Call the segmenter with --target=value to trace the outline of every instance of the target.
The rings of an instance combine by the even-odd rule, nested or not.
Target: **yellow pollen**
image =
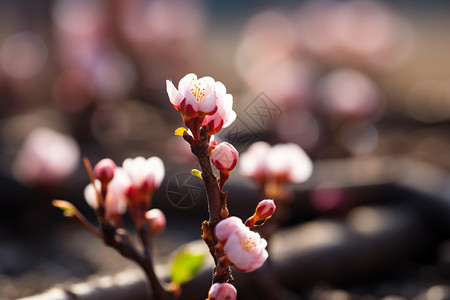
[[[200,86],[201,83],[199,82],[200,83],[195,83],[191,88],[191,92],[198,102],[202,101],[203,99],[206,95],[204,91],[205,91],[205,88],[201,89]]]
[[[257,247],[257,243],[252,239],[246,239],[246,240],[241,242],[241,245],[244,250],[248,252],[250,252],[251,248],[253,248]]]

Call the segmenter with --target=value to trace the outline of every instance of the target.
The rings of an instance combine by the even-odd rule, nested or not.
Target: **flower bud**
[[[114,216],[123,214],[126,210],[127,206],[127,200],[126,193],[131,185],[131,181],[126,172],[120,167],[115,170],[115,176],[108,185],[106,193],[106,198],[104,199],[104,203],[106,214],[107,219],[113,218]],[[95,189],[92,183],[87,186],[84,191],[84,194],[86,201],[92,208],[97,209],[99,205],[97,196],[98,196],[97,190],[100,190],[101,186],[101,182],[97,179],[95,182]]]
[[[259,204],[257,206],[255,214],[260,220],[265,219],[271,216],[274,212],[276,208],[276,206],[273,200],[267,199],[260,201]]]
[[[145,213],[145,217],[150,223],[150,230],[153,234],[157,234],[163,231],[165,227],[166,223],[166,219],[164,213],[159,209],[155,208],[150,210]]]
[[[276,208],[276,206],[273,200],[267,199],[263,200],[258,204],[256,209],[254,215],[247,219],[245,223],[247,227],[251,228],[256,225],[257,221],[264,220],[271,217],[274,212]]]
[[[211,287],[208,294],[208,299],[206,300],[235,300],[237,296],[237,292],[234,286],[229,283],[216,283],[211,286]]]
[[[94,168],[94,176],[99,180],[102,182],[109,182],[113,179],[115,170],[116,169],[116,165],[111,159],[107,158],[103,159],[99,162],[98,162]]]
[[[223,142],[215,147],[211,155],[211,160],[214,166],[220,171],[225,173],[229,173],[236,165],[238,160],[239,154],[237,150],[230,144],[226,142]]]

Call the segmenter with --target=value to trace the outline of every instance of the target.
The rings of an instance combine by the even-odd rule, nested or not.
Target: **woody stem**
[[[200,128],[200,138],[191,143],[191,150],[198,160],[201,168],[203,181],[205,185],[208,201],[209,220],[203,223],[203,238],[208,246],[211,254],[215,262],[216,268],[221,271],[214,274],[213,282],[226,282],[232,280],[230,269],[217,268],[219,261],[214,248],[217,242],[214,236],[214,229],[218,222],[227,217],[221,212],[226,211],[226,194],[220,188],[216,177],[212,170],[210,157],[209,154],[209,143],[208,128],[204,126]]]

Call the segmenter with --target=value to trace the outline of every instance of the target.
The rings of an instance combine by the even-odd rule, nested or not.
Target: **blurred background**
[[[350,276],[345,286],[320,273],[310,285],[295,292],[307,299],[346,299],[367,295],[371,300],[392,295],[405,298],[442,299],[449,296],[450,286],[441,284],[449,278],[450,253],[448,210],[448,174],[450,167],[450,39],[448,35],[450,11],[446,1],[371,1],[367,0],[269,1],[241,1],[54,0],[0,0],[0,285],[0,297],[12,299],[37,293],[61,282],[86,279],[90,274],[114,272],[129,265],[63,217],[50,204],[52,199],[60,198],[73,202],[93,221],[95,216],[84,202],[83,189],[89,180],[80,162],[85,155],[93,163],[110,156],[118,165],[127,157],[158,155],[166,162],[166,178],[153,203],[167,213],[169,226],[158,243],[159,255],[163,256],[184,242],[200,238],[199,224],[206,212],[204,202],[189,210],[176,208],[167,201],[167,182],[176,174],[196,167],[188,146],[172,132],[183,123],[179,114],[171,105],[166,94],[165,79],[171,79],[175,84],[186,74],[191,72],[223,82],[234,98],[234,109],[239,117],[234,124],[219,134],[219,139],[230,141],[242,152],[254,141],[263,140],[273,144],[291,142],[301,145],[317,165],[313,180],[297,188],[299,205],[287,225],[292,226],[316,220],[344,220],[363,223],[373,221],[373,211],[364,205],[361,218],[355,211],[367,199],[391,213],[387,202],[400,201],[400,215],[410,208],[407,200],[414,197],[417,210],[432,206],[420,236],[432,242],[404,265],[392,262],[390,272],[365,284]],[[230,199],[234,194],[237,214],[248,215],[253,204],[239,204],[241,183],[236,169],[236,180],[229,182]],[[393,270],[404,270],[391,282],[381,281]],[[404,182],[401,189],[383,189],[393,183]],[[394,167],[395,172],[386,177],[386,167]],[[244,186],[250,191],[256,188],[244,180]],[[440,221],[430,227],[425,224],[431,219]],[[418,275],[413,279],[402,277],[406,273]],[[415,226],[404,231],[414,235]],[[186,224],[186,231],[179,231],[180,224]]]

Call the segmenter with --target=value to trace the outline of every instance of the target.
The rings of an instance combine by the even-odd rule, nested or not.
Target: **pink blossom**
[[[230,144],[226,142],[222,142],[213,149],[211,156],[211,160],[214,166],[220,171],[225,173],[229,173],[236,165],[238,160],[239,154],[237,150]]]
[[[102,182],[107,182],[111,181],[114,176],[115,168],[116,170],[116,165],[111,159],[107,158],[103,159],[99,162],[98,162],[94,168],[94,176]]]
[[[217,107],[216,102],[216,88],[221,89],[223,85],[217,84],[212,77],[203,77],[198,80],[196,74],[190,73],[181,79],[178,85],[178,91],[171,81],[167,80],[166,82],[169,99],[172,104],[185,118],[198,117],[204,117],[205,115],[212,114],[216,111]]]
[[[273,146],[267,158],[267,170],[271,177],[275,177],[279,181],[286,181],[296,183],[300,183],[306,181],[311,176],[313,168],[312,162],[305,152],[297,145],[292,143],[280,144]]]
[[[245,272],[251,272],[257,269],[264,263],[268,256],[266,249],[267,244],[266,240],[260,237],[258,233],[252,231],[242,223],[240,219],[236,217],[230,217],[219,222],[215,228],[215,234],[217,239],[223,244],[225,255],[238,271]]]
[[[111,182],[109,182],[106,195],[105,204],[106,217],[108,218],[115,215],[122,214],[126,211],[127,207],[127,198],[126,194],[128,190],[132,183],[129,177],[123,168],[117,167],[114,172],[114,176]],[[97,209],[98,207],[97,193],[96,190],[100,191],[101,184],[99,180],[95,180],[96,188],[95,190],[92,183],[87,186],[84,191],[84,196],[86,201],[92,208]]]
[[[243,175],[250,178],[263,182],[270,180],[275,180],[279,182],[285,182],[300,183],[305,181],[311,176],[313,168],[312,162],[305,152],[297,145],[292,143],[284,144],[278,144],[272,147],[268,144],[264,142],[257,142],[250,147],[248,151],[241,156],[241,161],[240,170]]]
[[[48,128],[42,127],[33,130],[27,137],[13,165],[13,173],[16,178],[25,184],[34,185],[41,185],[54,184],[66,179],[72,174],[79,165],[80,155],[79,147],[76,141],[71,137]]]
[[[157,234],[163,231],[165,227],[166,223],[166,218],[164,214],[160,209],[155,208],[150,210],[145,213],[145,217],[150,223],[150,230],[153,234]]]
[[[211,286],[211,287],[208,294],[208,299],[206,300],[235,300],[237,296],[237,292],[235,288],[232,284],[228,283],[216,283]]]
[[[380,107],[380,92],[375,83],[370,77],[356,70],[345,68],[335,70],[324,77],[320,82],[322,103],[324,109],[333,115],[343,117],[347,117],[366,118],[375,115],[378,111]]]
[[[271,147],[268,143],[260,141],[253,144],[249,147],[248,151],[241,155],[240,164],[240,171],[242,175],[256,180],[263,181],[265,180],[266,166],[266,162],[267,156],[270,151]]]
[[[143,191],[152,192],[159,187],[164,177],[165,173],[164,165],[162,161],[159,157],[154,156],[147,159],[143,157],[129,158],[125,159],[123,163],[123,168],[129,176],[131,180],[134,187]]]
[[[236,118],[236,114],[233,110],[233,98],[231,94],[227,94],[225,86],[220,82],[216,82],[216,100],[217,110],[214,114],[206,116],[202,124],[203,125],[207,125],[209,129],[209,136],[217,133],[223,128],[225,128],[232,124]]]
[[[274,212],[276,208],[276,206],[273,200],[269,199],[265,199],[265,200],[260,201],[256,209],[256,216],[260,219],[265,219],[271,216]]]

